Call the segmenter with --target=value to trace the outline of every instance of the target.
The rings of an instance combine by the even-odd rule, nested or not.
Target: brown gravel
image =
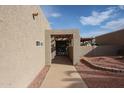
[[[86,62],[81,62],[81,63],[75,66],[80,75],[87,85],[88,87],[93,88],[124,88],[124,73],[118,73],[106,71],[98,70],[91,67],[89,66],[91,65],[87,65]]]
[[[117,59],[114,57],[85,57],[92,62],[94,64],[99,65],[105,67],[115,68],[122,69],[124,70],[124,59]]]

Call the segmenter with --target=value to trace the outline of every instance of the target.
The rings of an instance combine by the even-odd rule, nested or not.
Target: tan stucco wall
[[[96,38],[96,43],[102,45],[124,45],[124,39],[123,41],[124,35],[124,29],[110,33],[99,36],[96,37],[95,40]]]
[[[51,49],[56,47],[55,37],[54,39],[54,37],[51,37]],[[52,59],[54,59],[56,55],[56,50],[52,51],[51,52]]]
[[[80,37],[78,29],[76,32],[76,29],[73,35],[73,45],[74,43],[73,48],[73,63],[74,65],[78,63],[79,63],[80,59]]]
[[[101,46],[81,46],[80,49],[80,57],[87,56],[114,56],[118,55],[117,52],[118,54],[118,50],[123,49],[123,46],[116,46],[108,45],[105,45]]]
[[[71,61],[73,62],[73,46],[69,46],[71,47],[68,47],[68,52],[69,54],[68,55]]]
[[[41,11],[39,6],[0,6],[0,87],[27,87],[30,83],[36,76],[40,70],[44,67],[45,63],[45,29],[49,29],[50,28],[46,19],[42,11]],[[43,46],[36,46],[36,41],[39,41],[43,43]],[[32,12],[33,13],[37,13],[38,11],[38,16],[35,17],[35,20],[33,20]]]
[[[52,54],[51,53],[51,37],[50,33],[51,35],[51,30],[46,30],[45,33],[45,57],[46,61],[45,64],[47,65],[51,65]]]

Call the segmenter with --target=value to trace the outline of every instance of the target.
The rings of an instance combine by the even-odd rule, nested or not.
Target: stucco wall
[[[69,46],[71,47],[68,47],[68,55],[71,61],[73,62],[73,46]]]
[[[80,58],[80,52],[79,54],[80,50],[80,39],[79,30],[77,29],[63,29],[65,30],[61,29],[51,30],[48,29],[46,32],[46,39],[47,37],[46,45],[47,49],[46,47],[46,54],[47,64],[51,64],[51,62],[52,56],[50,52],[51,50],[51,41],[50,43],[51,39],[51,35],[57,35],[61,34],[59,35],[64,34],[73,34],[72,44],[73,42],[72,47],[73,45],[73,63],[74,65],[78,63]]]
[[[51,53],[51,30],[46,30],[45,33],[45,55],[46,63],[45,61],[46,65],[51,65],[52,54]]]
[[[80,55],[80,39],[79,30],[75,30],[74,34],[73,35],[73,45],[74,43],[73,48],[73,63],[74,65],[78,63],[79,63]]]
[[[110,33],[99,36],[96,37],[95,40],[96,38],[96,43],[102,45],[124,45],[124,39],[123,41],[124,35],[124,29]]]
[[[56,42],[54,37],[51,37],[51,50],[52,48],[51,53],[52,59],[54,59],[56,55],[56,48],[55,50],[56,46]]]
[[[27,87],[30,83],[33,80],[40,70],[44,67],[45,63],[45,29],[50,28],[47,21],[44,16],[42,11],[41,11],[39,6],[0,6],[0,87]],[[41,46],[36,46],[36,41],[38,41],[42,42],[43,45]],[[35,17],[35,21],[33,18],[32,13],[37,13],[38,11],[38,16]]]
[[[89,52],[93,50],[93,47],[89,46],[80,46],[80,57],[84,56],[89,53]]]
[[[115,46],[105,45],[103,46],[81,46],[80,49],[80,57],[85,56],[114,56],[118,55],[118,50],[123,50],[123,46]],[[123,55],[122,53],[121,55]]]

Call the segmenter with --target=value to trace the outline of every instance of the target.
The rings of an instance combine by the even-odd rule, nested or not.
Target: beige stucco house
[[[45,66],[46,65],[51,65],[54,58],[57,52],[55,48],[56,46],[56,41],[60,42],[61,41],[67,41],[69,42],[68,47],[68,57],[72,60],[73,64],[75,64],[79,62],[79,53],[80,39],[79,32],[77,29],[59,30],[53,30],[50,26],[43,12],[40,7],[41,6],[0,6],[0,87],[28,87],[31,82],[35,79],[38,74]]]

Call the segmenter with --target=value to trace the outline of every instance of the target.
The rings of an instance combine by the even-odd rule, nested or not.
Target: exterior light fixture
[[[38,12],[36,13],[32,13],[33,18],[35,21],[35,16],[38,16]]]

